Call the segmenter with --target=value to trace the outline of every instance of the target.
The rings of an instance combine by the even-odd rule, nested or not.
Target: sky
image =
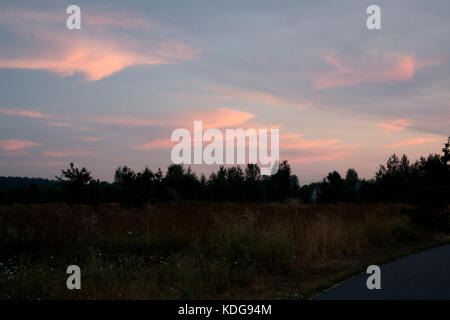
[[[392,154],[405,154],[412,160],[431,153],[440,153],[450,131],[450,2],[446,0],[427,2],[422,0],[372,1],[357,0],[329,1],[202,0],[152,1],[19,1],[0,1],[0,176],[32,176],[52,178],[71,162],[89,168],[95,178],[111,181],[116,167],[123,165],[139,170],[147,166],[152,170],[165,169],[171,162],[171,133],[178,128],[193,130],[193,120],[202,120],[204,128],[216,128],[224,132],[228,128],[278,128],[280,132],[280,158],[289,161],[301,184],[320,180],[334,169],[344,175],[348,168],[355,168],[361,177],[372,178],[379,166]],[[366,25],[367,7],[376,3],[381,9],[381,30],[369,30]],[[66,8],[73,3],[81,8],[81,30],[68,30]],[[192,165],[195,172],[208,174],[218,166]]]

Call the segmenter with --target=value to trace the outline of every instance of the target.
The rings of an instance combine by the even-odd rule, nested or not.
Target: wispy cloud
[[[98,142],[104,140],[104,139],[99,137],[83,136],[80,136],[76,137],[76,138],[82,141],[89,142]]]
[[[65,122],[48,122],[48,125],[54,127],[72,127],[72,124]]]
[[[222,86],[209,86],[205,87],[202,87],[201,90],[207,90],[209,93],[195,94],[175,94],[174,96],[184,101],[187,100],[193,101],[197,103],[208,104],[210,105],[224,102],[228,104],[252,105],[267,106],[276,108],[285,107],[294,108],[298,110],[304,109],[311,106],[312,102],[305,98],[292,95],[286,96],[282,94],[274,93],[264,90],[257,90],[245,88]]]
[[[31,141],[25,140],[10,139],[8,140],[0,140],[0,148],[6,151],[15,151],[20,150],[31,147],[43,145],[42,143],[39,143]]]
[[[301,109],[310,106],[311,102],[307,99],[295,97],[287,97],[282,95],[269,92],[262,90],[255,90],[244,88],[211,87],[210,91],[214,93],[210,99],[231,100],[235,101],[238,100],[243,100],[249,102],[254,102],[274,107],[295,107]]]
[[[60,119],[61,117],[54,115],[49,114],[45,114],[41,112],[36,110],[18,109],[0,108],[0,114],[20,116],[32,118],[49,119]]]
[[[339,150],[355,149],[361,146],[338,145],[342,141],[338,139],[318,140],[310,140],[302,138],[303,135],[295,133],[282,133],[280,136],[279,146],[281,150],[287,150],[291,151],[298,150],[325,147],[343,147]],[[142,150],[147,149],[160,149],[173,147],[177,142],[172,141],[169,139],[157,139],[135,146],[134,149]],[[246,126],[243,132],[239,133],[235,133],[236,137],[246,137],[246,129],[254,129],[257,135],[260,129],[267,129],[269,133],[271,128],[261,125],[256,127]],[[227,139],[226,132],[222,131],[222,143],[237,143],[231,139]],[[206,145],[210,142],[198,141],[194,141],[192,138],[191,142],[191,146],[198,144]],[[249,141],[245,140],[245,144],[248,146]],[[269,151],[271,146],[269,145]]]
[[[289,162],[294,163],[306,163],[318,161],[324,161],[335,160],[352,156],[354,154],[353,152],[345,151],[333,151],[335,152],[331,152],[314,155],[301,157],[290,159],[289,158]]]
[[[333,150],[354,150],[359,149],[365,146],[367,144],[363,142],[364,143],[350,144],[338,144],[329,146],[326,148]]]
[[[93,155],[93,152],[87,151],[79,151],[66,150],[62,151],[46,151],[42,153],[43,156],[57,158],[64,158],[76,156],[82,156]]]
[[[150,23],[144,19],[124,14],[96,14],[91,12],[82,17],[84,22],[95,26],[113,26],[122,27],[119,31],[113,32],[107,28],[94,28],[89,34],[83,30],[68,37],[63,27],[57,28],[50,22],[58,22],[67,16],[59,14],[57,18],[53,13],[29,10],[11,10],[0,14],[3,19],[9,19],[10,24],[14,25],[19,44],[22,39],[27,39],[28,50],[17,49],[14,55],[8,57],[0,56],[0,68],[47,70],[65,76],[71,76],[78,72],[84,74],[87,81],[97,81],[130,66],[143,65],[170,64],[177,63],[195,57],[200,51],[170,37],[164,38],[156,37],[140,41],[132,38],[121,29],[131,26],[149,27]],[[30,24],[29,17],[33,21],[37,19],[40,23]],[[148,30],[155,33],[159,30]]]
[[[153,149],[160,149],[170,148],[174,146],[177,142],[172,141],[169,139],[160,139],[158,140],[150,141],[146,143],[141,144],[134,147],[134,149],[140,150]]]
[[[183,128],[189,129],[193,127],[193,122],[200,119],[203,123],[203,128],[219,128],[234,127],[242,124],[255,117],[255,115],[244,111],[226,108],[221,108],[217,109],[213,109],[199,110],[201,109],[185,110],[181,111],[180,114],[148,117],[126,116],[104,116],[94,119],[94,122],[127,127],[140,127],[151,126],[160,127]]]
[[[85,73],[87,81],[94,81],[99,80],[123,69],[130,66],[139,65],[168,64],[191,58],[196,54],[196,51],[180,43],[172,42],[163,43],[153,50],[153,55],[128,50],[123,46],[113,41],[109,41],[105,39],[68,39],[62,41],[58,44],[58,48],[54,48],[44,53],[33,55],[34,57],[0,58],[0,68],[38,69],[51,71],[66,76],[71,76],[78,72]]]
[[[441,141],[439,139],[435,138],[412,138],[414,139],[409,139],[401,141],[385,146],[387,148],[392,148],[405,146],[416,145],[432,143],[439,141]]]
[[[339,143],[343,141],[338,139],[318,140],[312,140],[300,139],[292,140],[294,139],[290,139],[288,140],[280,141],[280,148],[283,149],[302,149],[316,147],[331,146]]]
[[[417,70],[423,68],[440,64],[447,60],[447,56],[434,57],[420,60],[412,55],[397,53],[391,53],[382,57],[376,54],[372,53],[366,56],[347,63],[342,62],[339,58],[332,54],[325,54],[325,61],[329,64],[334,67],[334,71],[320,74],[315,76],[315,89],[322,89],[343,86],[349,86],[366,83],[375,83],[407,81],[411,80]]]
[[[380,122],[375,125],[381,128],[382,128],[384,132],[396,132],[401,131],[405,129],[411,125],[410,121],[406,119],[402,118],[401,118],[386,122]]]

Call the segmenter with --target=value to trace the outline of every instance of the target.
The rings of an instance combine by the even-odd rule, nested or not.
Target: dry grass
[[[407,217],[401,214],[401,206],[365,204],[311,205],[287,204],[199,204],[195,203],[133,209],[124,209],[117,205],[104,205],[99,207],[52,205],[20,205],[0,207],[0,236],[3,241],[0,253],[0,298],[47,299],[61,298],[78,299],[112,299],[245,298],[307,298],[326,285],[358,270],[363,263],[401,253],[406,248],[434,241],[414,228]],[[82,290],[69,291],[65,285],[66,279],[65,268],[71,264],[80,265],[82,272]]]

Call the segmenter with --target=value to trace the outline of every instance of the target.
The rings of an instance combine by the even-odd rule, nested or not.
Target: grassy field
[[[283,204],[187,204],[154,206],[136,209],[126,209],[114,204],[97,207],[54,205],[26,205],[0,206],[0,299],[197,299],[241,298],[264,299],[306,299],[353,274],[364,270],[368,265],[392,259],[446,241],[443,235],[427,233],[413,226],[399,205],[367,204],[306,205],[294,203]],[[66,267],[73,264],[80,266],[82,274],[82,290],[68,290],[66,286]]]

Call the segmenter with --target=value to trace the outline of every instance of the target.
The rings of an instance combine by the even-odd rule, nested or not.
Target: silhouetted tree
[[[114,178],[115,184],[119,185],[121,189],[121,202],[126,203],[124,204],[140,205],[157,200],[157,188],[161,182],[161,177],[162,173],[159,171],[155,175],[151,170],[146,167],[143,171],[137,173],[128,167],[124,166],[116,169]]]
[[[287,161],[282,161],[279,165],[278,171],[274,174],[270,176],[268,192],[267,196],[269,201],[284,201],[291,197],[296,197],[299,187],[298,177],[292,174],[290,166]]]
[[[115,170],[114,181],[120,188],[120,199],[116,199],[119,201],[126,204],[135,204],[139,202],[137,196],[137,187],[136,174],[133,170],[126,166],[122,166],[124,167],[119,167]]]
[[[376,172],[375,181],[380,199],[384,199],[388,201],[407,201],[411,182],[413,168],[410,167],[410,163],[406,155],[403,155],[400,160],[396,154],[390,156],[385,165],[381,165],[378,171]]]
[[[359,181],[358,175],[355,169],[351,168],[349,168],[346,173],[345,183],[350,187],[354,187]]]
[[[69,204],[80,203],[86,203],[89,197],[88,194],[88,185],[92,180],[91,172],[90,172],[84,167],[81,169],[76,168],[72,162],[67,170],[61,170],[62,176],[56,176],[56,178],[61,184],[65,190],[67,196],[67,200]]]
[[[245,197],[247,201],[255,202],[263,199],[262,187],[260,184],[261,175],[260,177],[260,169],[258,165],[252,163],[248,163],[245,169],[244,185],[245,193]]]
[[[347,170],[345,179],[344,184],[344,192],[345,194],[344,199],[347,201],[358,201],[360,197],[358,197],[359,192],[361,185],[356,170],[352,168],[351,168]]]
[[[227,184],[229,189],[228,193],[229,197],[227,201],[240,202],[244,200],[244,183],[245,179],[243,170],[238,166],[234,166],[227,169],[226,176]]]
[[[450,159],[450,137],[448,137],[448,139],[444,146],[444,148],[442,150],[443,154],[442,159],[443,163],[447,165],[448,167],[450,164],[449,165]]]
[[[344,182],[340,175],[337,171],[333,171],[328,174],[326,178],[323,179],[321,190],[320,201],[325,202],[335,202],[342,201],[343,197],[343,190]]]
[[[229,197],[230,189],[227,180],[227,171],[224,166],[220,166],[217,173],[211,173],[208,181],[208,185],[210,189],[210,194],[213,200],[218,201],[228,201]]]

